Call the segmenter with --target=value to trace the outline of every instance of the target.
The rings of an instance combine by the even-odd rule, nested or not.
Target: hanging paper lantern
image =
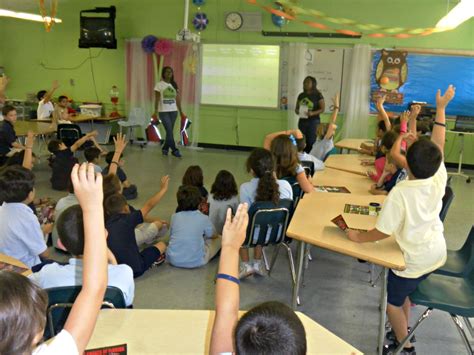
[[[141,42],[142,47],[146,53],[153,53],[154,51],[155,42],[157,41],[157,37],[153,35],[148,35],[143,38]]]
[[[158,39],[155,44],[154,47],[154,51],[156,54],[161,56],[162,55],[164,56],[170,53],[172,48],[172,43],[170,40],[164,39]]]
[[[285,19],[283,17],[272,14],[272,23],[276,26],[280,28],[285,24]]]
[[[193,0],[193,3],[194,5],[199,7],[205,4],[205,0]]]
[[[195,29],[199,31],[205,30],[207,26],[209,23],[209,21],[206,14],[201,12],[197,12],[199,13],[196,13],[192,22]]]

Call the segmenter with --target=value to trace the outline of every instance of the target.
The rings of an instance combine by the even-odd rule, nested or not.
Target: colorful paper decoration
[[[280,0],[276,3],[281,8],[277,9],[266,5],[264,0],[247,0],[247,3],[257,6],[266,11],[278,17],[282,17],[287,20],[299,22],[314,28],[333,31],[339,33],[357,36],[358,35],[365,35],[372,38],[377,38],[390,37],[402,39],[420,36],[425,36],[437,33],[452,30],[448,28],[417,28],[389,27],[373,24],[360,23],[352,19],[332,17],[320,11],[313,9],[309,9],[298,6],[298,0]],[[317,18],[317,22],[302,17]],[[355,29],[340,28],[347,26],[355,27]],[[320,23],[321,20],[329,24],[324,24]],[[278,26],[274,21],[273,23]]]
[[[206,14],[201,12],[197,12],[199,13],[196,13],[192,22],[195,29],[199,31],[205,30],[209,22],[209,21]]]
[[[157,37],[153,35],[148,35],[144,37],[141,42],[142,47],[146,53],[153,53],[155,49],[155,44],[157,40]]]
[[[51,8],[50,15],[48,15],[46,9],[45,0],[39,0],[40,13],[43,18],[45,29],[49,33],[52,27],[55,22],[54,19],[56,15],[57,12],[58,0],[51,0]]]
[[[193,3],[194,5],[199,7],[205,4],[205,0],[193,0]]]
[[[172,48],[172,43],[170,40],[164,39],[159,39],[155,42],[154,47],[154,51],[157,55],[164,56],[170,53]]]

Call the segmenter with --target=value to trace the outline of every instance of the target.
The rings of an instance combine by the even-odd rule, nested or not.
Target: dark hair
[[[384,132],[388,131],[386,126],[385,121],[381,120],[379,122],[378,120],[377,126],[378,130],[382,130]]]
[[[117,175],[113,174],[109,174],[103,177],[103,187],[104,201],[110,196],[116,194],[120,194],[121,188],[121,183]]]
[[[280,197],[279,186],[274,176],[274,163],[272,155],[268,150],[262,148],[258,148],[253,150],[247,160],[246,164],[247,172],[252,171],[259,180],[256,193],[255,201],[271,201],[275,204],[278,204]]]
[[[253,308],[243,315],[238,322],[235,329],[235,338],[236,354],[276,354],[301,355],[306,354],[307,347],[306,342],[306,335],[304,327],[301,321],[291,308],[280,302],[272,301],[263,303]]]
[[[286,135],[282,134],[274,138],[271,144],[270,150],[273,156],[276,168],[275,169],[277,177],[279,178],[291,176],[295,176],[297,167],[299,163],[296,147],[293,144],[290,138]]]
[[[63,141],[58,139],[52,139],[48,144],[48,151],[54,154],[58,152],[61,144],[63,143]]]
[[[62,95],[58,97],[58,102],[64,99],[68,100],[68,97],[63,95]]]
[[[25,150],[21,150],[21,151],[15,153],[11,156],[8,159],[5,163],[5,166],[22,165],[23,163],[24,158],[25,154]],[[35,157],[36,159],[36,154],[34,153],[32,153],[32,157]]]
[[[178,207],[177,210],[181,212],[182,211],[192,211],[197,210],[202,200],[202,197],[200,191],[197,187],[188,185],[183,185],[178,189],[177,196]]]
[[[182,184],[185,185],[193,186],[198,187],[203,187],[203,172],[200,166],[197,165],[193,165],[188,167],[182,179]]]
[[[104,206],[105,212],[107,216],[111,216],[117,214],[123,213],[124,208],[128,205],[126,199],[122,194],[118,193],[111,195],[105,199]]]
[[[431,132],[431,130],[430,123],[426,121],[418,121],[417,124],[417,132],[421,132],[423,135],[427,133]]]
[[[89,147],[84,150],[84,156],[85,158],[88,162],[92,162],[100,156],[101,152],[97,147]]]
[[[297,151],[299,152],[303,152],[306,146],[306,140],[304,136],[302,138],[298,138],[296,139],[296,143]]]
[[[61,241],[69,252],[73,255],[78,256],[84,254],[84,234],[83,215],[81,207],[78,205],[74,205],[69,207],[61,213],[57,221],[57,229],[59,237]]]
[[[0,353],[4,355],[31,354],[34,347],[33,342],[37,334],[43,331],[46,323],[46,312],[48,304],[48,297],[46,292],[27,278],[15,272],[7,271],[0,271],[0,327],[1,331],[0,344]]]
[[[442,162],[442,154],[438,146],[430,140],[424,139],[417,141],[410,146],[407,152],[406,158],[407,160],[408,166],[412,174],[418,179],[425,179],[434,175]]]
[[[399,135],[394,131],[386,131],[382,137],[381,142],[381,146],[385,147],[387,150],[391,150],[392,147],[397,139]]]
[[[46,90],[42,90],[38,91],[36,96],[39,102],[40,101],[41,101],[47,92]]]
[[[170,83],[177,92],[178,90],[178,86],[174,79],[174,72],[173,68],[169,66],[164,66],[166,67],[163,67],[161,76],[163,80],[164,79],[164,75],[166,70],[171,70],[172,74],[171,78]]]
[[[219,171],[211,188],[211,192],[215,200],[227,200],[234,196],[238,194],[237,186],[233,174],[226,170]]]
[[[33,172],[21,166],[14,165],[4,168],[0,173],[0,204],[4,202],[11,203],[20,203],[27,199],[28,195],[34,188],[34,183],[35,177]]]
[[[315,77],[311,76],[307,76],[303,81],[303,91],[305,91],[304,88],[304,83],[306,80],[310,80],[312,84],[312,92],[309,94],[315,94],[319,93],[319,90],[317,88],[317,81]]]
[[[8,113],[12,111],[16,111],[16,108],[14,106],[10,105],[5,105],[2,109],[2,115],[4,116],[8,115]]]
[[[109,152],[108,152],[105,158],[106,162],[110,165],[113,159],[113,157],[115,153],[115,151],[111,151]],[[123,154],[121,154],[120,157],[121,159],[123,156]]]

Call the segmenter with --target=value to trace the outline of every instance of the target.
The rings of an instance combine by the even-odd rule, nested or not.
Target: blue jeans
[[[320,119],[319,116],[317,117],[308,118],[304,119],[300,118],[298,123],[298,127],[305,137],[306,141],[306,146],[304,150],[304,151],[309,154],[312,148],[312,147],[316,140],[316,132],[317,128],[320,123]]]
[[[159,117],[165,129],[166,133],[166,137],[165,142],[162,147],[162,150],[167,152],[170,148],[173,151],[177,150],[174,139],[173,134],[173,129],[177,118],[178,112],[176,111],[172,111],[174,112],[159,112]]]

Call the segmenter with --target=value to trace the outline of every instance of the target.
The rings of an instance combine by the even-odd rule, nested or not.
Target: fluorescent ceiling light
[[[462,23],[468,20],[474,16],[474,0],[461,0],[453,9],[436,24],[436,28],[449,29],[454,29]]]
[[[9,17],[27,20],[41,22],[51,22],[52,20],[56,23],[62,23],[62,20],[58,18],[52,18],[48,16],[44,18],[40,15],[28,13],[12,11],[10,10],[0,9],[0,17]]]

